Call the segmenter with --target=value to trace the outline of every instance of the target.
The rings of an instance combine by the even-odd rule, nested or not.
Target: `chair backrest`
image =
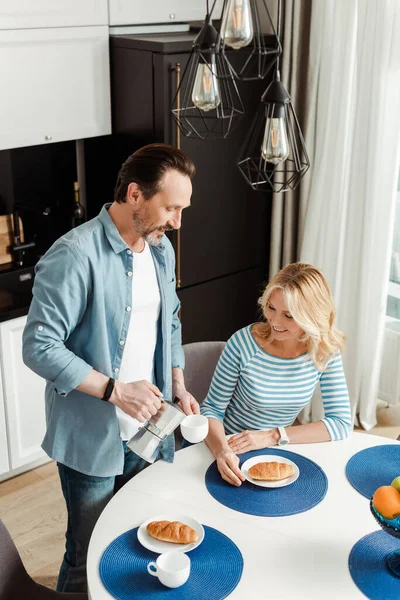
[[[25,569],[22,562],[16,547],[4,523],[0,519],[0,600],[15,600],[34,597],[27,592],[32,586],[32,581]]]
[[[0,600],[88,600],[87,593],[63,593],[50,589],[35,582],[28,574],[23,564],[17,549],[5,525],[0,518]]]
[[[184,375],[185,379],[185,387],[194,397],[200,403],[205,399],[218,361],[226,343],[221,341],[207,341],[205,342],[197,342],[184,345],[185,363]]]

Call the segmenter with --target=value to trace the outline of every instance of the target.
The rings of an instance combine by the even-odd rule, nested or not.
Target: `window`
[[[386,313],[389,320],[400,320],[400,173],[397,191],[396,202],[394,235],[393,242],[391,262],[389,288],[387,302],[387,308]]]

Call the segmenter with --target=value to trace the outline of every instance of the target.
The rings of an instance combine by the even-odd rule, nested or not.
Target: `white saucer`
[[[297,480],[300,472],[298,466],[291,460],[280,455],[260,455],[249,459],[242,464],[241,470],[247,481],[253,484],[261,487],[276,488],[287,486]],[[276,481],[263,481],[252,479],[248,472],[250,467],[261,462],[279,462],[292,465],[294,469],[294,474],[287,478]]]
[[[200,545],[204,538],[205,534],[203,526],[196,520],[186,515],[176,514],[162,514],[150,518],[141,524],[137,532],[138,541],[147,549],[160,554],[165,552],[174,551],[174,550],[187,553]],[[146,530],[146,527],[149,522],[162,520],[175,521],[179,521],[193,528],[198,533],[198,541],[190,544],[179,544],[171,542],[167,542],[159,540],[149,535]]]

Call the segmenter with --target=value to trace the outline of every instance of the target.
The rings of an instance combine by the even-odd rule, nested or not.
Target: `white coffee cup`
[[[184,439],[191,443],[198,443],[204,440],[208,433],[208,418],[204,416],[200,415],[189,415],[181,422],[180,426],[182,435]]]
[[[188,579],[190,572],[190,558],[184,553],[177,551],[171,551],[159,555],[156,562],[151,562],[147,564],[147,569],[150,574],[158,578],[161,583],[167,587],[172,588],[176,588],[184,584]]]

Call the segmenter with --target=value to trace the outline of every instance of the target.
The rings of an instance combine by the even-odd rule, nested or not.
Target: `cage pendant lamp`
[[[310,164],[303,136],[288,92],[280,81],[279,60],[278,55],[276,64],[274,78],[263,94],[259,108],[254,118],[247,136],[240,152],[237,165],[245,179],[254,190],[261,191],[268,190],[277,193],[294,190],[309,168]],[[281,9],[281,0],[278,0],[278,17],[277,32],[280,39]]]
[[[274,79],[269,85],[262,96],[260,106],[254,118],[247,136],[239,155],[237,165],[243,176],[253,189],[262,191],[267,190],[277,193],[293,190],[299,185],[301,179],[310,168],[310,164],[303,136],[289,94],[280,80],[279,65],[279,55],[276,62]],[[278,0],[278,40],[280,37],[281,15],[281,0]]]
[[[182,134],[187,137],[194,137],[202,139],[211,138],[226,138],[232,130],[234,126],[244,114],[244,108],[238,91],[233,72],[225,56],[219,52],[220,37],[211,21],[211,13],[207,12],[205,23],[195,40],[188,62],[184,70],[172,104],[171,113]]]
[[[240,152],[237,165],[243,176],[252,188],[259,191],[268,190],[278,193],[295,189],[309,168],[310,164],[301,130],[288,93],[280,80],[279,71],[277,71],[274,79],[268,87],[261,98],[261,104],[254,118],[247,137]]]
[[[268,73],[275,63],[282,50],[280,41],[265,0],[224,0],[222,9],[220,33],[221,41],[220,51],[227,59],[237,79],[245,81],[265,78]],[[267,36],[262,31],[266,28],[274,34]]]

